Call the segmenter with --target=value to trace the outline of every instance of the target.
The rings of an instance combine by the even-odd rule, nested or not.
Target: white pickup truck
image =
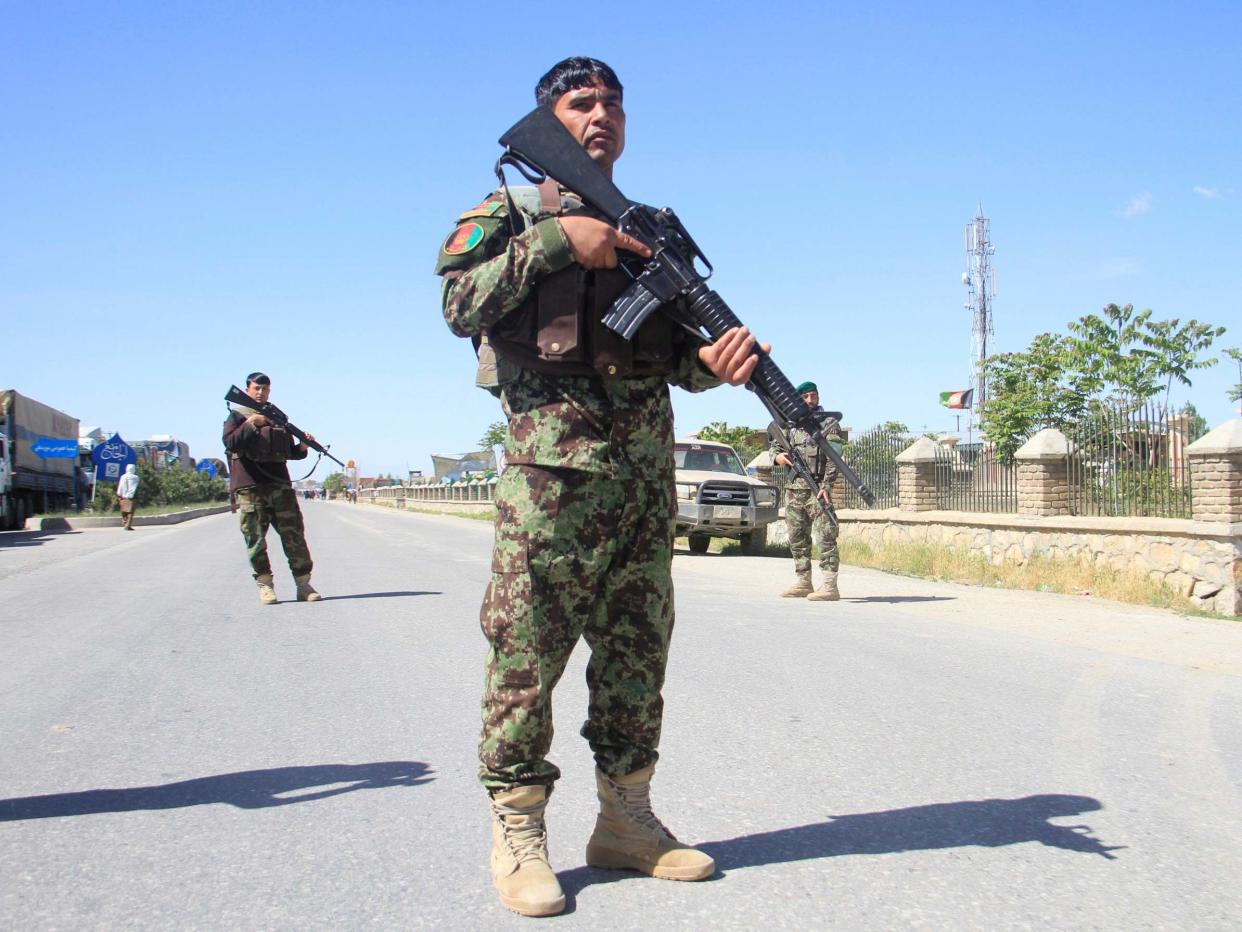
[[[727,444],[693,439],[678,439],[675,443],[677,506],[676,535],[687,536],[690,552],[698,554],[707,552],[712,536],[741,540],[744,551],[750,554],[761,554],[766,544],[766,525],[778,519],[777,489],[749,475],[735,450]]]

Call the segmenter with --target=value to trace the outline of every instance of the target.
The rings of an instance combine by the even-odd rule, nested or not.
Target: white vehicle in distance
[[[707,552],[712,536],[740,540],[747,554],[761,554],[766,544],[766,525],[778,518],[777,489],[748,474],[737,452],[727,444],[689,438],[675,440],[675,455],[677,502],[676,535],[688,537],[690,552],[700,554]]]

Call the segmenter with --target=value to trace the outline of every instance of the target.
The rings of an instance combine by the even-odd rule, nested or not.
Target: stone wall
[[[1023,565],[1036,557],[1142,574],[1190,599],[1205,610],[1229,615],[1242,613],[1242,524],[1170,519],[1128,518],[1036,517],[933,511],[911,514],[892,509],[885,511],[841,510],[841,541],[858,540],[877,550],[892,544],[927,543],[978,553],[995,565]]]

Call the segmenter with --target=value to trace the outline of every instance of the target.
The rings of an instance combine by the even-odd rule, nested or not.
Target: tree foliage
[[[145,462],[138,462],[137,467],[139,486],[136,498],[136,506],[159,505],[175,505],[228,500],[228,482],[222,477],[208,478],[205,474],[178,468],[157,468]],[[115,484],[99,481],[95,489],[94,511],[111,511],[117,507]]]
[[[1242,400],[1242,348],[1233,347],[1224,350],[1225,354],[1236,362],[1239,370],[1237,383],[1231,388],[1227,390],[1227,395],[1230,401],[1237,402]]]
[[[766,449],[766,430],[744,426],[730,426],[726,421],[715,421],[702,428],[697,434],[700,439],[728,444],[736,450],[745,465]]]
[[[322,483],[323,488],[328,491],[334,493],[338,493],[344,490],[346,483],[346,478],[342,472],[338,471],[327,475]]]
[[[495,446],[504,444],[506,438],[507,426],[505,422],[501,421],[490,423],[479,441],[479,449],[483,451],[491,451]]]
[[[1202,356],[1226,329],[1190,319],[1154,320],[1150,309],[1135,313],[1133,305],[1108,304],[1100,315],[1090,314],[1068,324],[1069,334],[1040,333],[1025,351],[993,355],[982,364],[989,391],[982,409],[983,430],[1002,456],[1009,456],[1036,431],[1050,426],[1064,430],[1080,422],[1102,403],[1132,408],[1163,393],[1162,405],[1167,411],[1174,383],[1191,386],[1190,373],[1216,364],[1218,360]]]

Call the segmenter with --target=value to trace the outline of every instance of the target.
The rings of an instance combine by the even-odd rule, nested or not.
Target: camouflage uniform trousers
[[[662,689],[674,616],[671,570],[675,494],[673,480],[622,480],[576,470],[510,464],[499,481],[492,574],[479,617],[489,643],[480,740],[480,780],[490,792],[523,784],[552,785],[561,773],[546,757],[553,737],[552,693],[580,636],[592,651],[586,672],[589,694],[587,719],[581,730],[603,772],[617,778],[656,763],[663,708]]]
[[[837,530],[824,516],[811,490],[802,488],[788,487],[785,492],[786,498],[785,510],[790,550],[795,563],[795,573],[800,574],[811,572],[812,535],[820,551],[819,562],[820,569],[825,572],[838,572],[840,563],[837,539]]]
[[[311,573],[313,564],[305,537],[303,519],[294,490],[289,485],[266,483],[237,491],[241,530],[246,543],[250,563],[255,577],[272,573],[267,550],[266,536],[269,526],[274,526],[280,538],[293,575],[298,576]]]

